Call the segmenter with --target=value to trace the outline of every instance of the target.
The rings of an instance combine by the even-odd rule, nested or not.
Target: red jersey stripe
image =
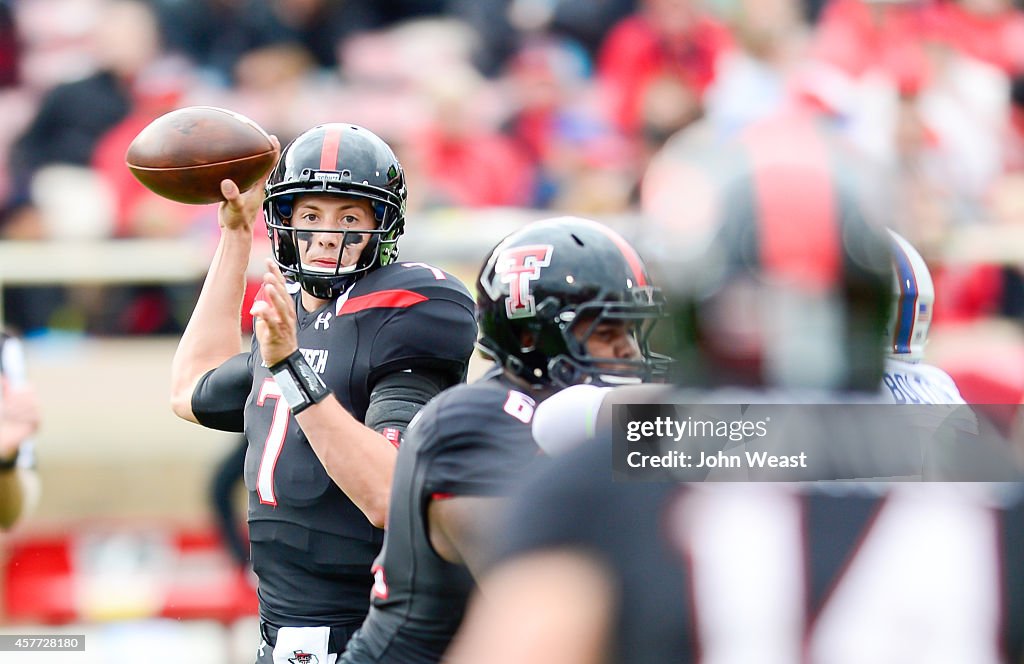
[[[428,299],[425,295],[406,290],[384,290],[346,300],[337,315],[345,315],[373,308],[403,308],[412,306]]]

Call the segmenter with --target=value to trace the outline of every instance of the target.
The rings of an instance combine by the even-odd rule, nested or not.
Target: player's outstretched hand
[[[221,228],[227,230],[245,230],[251,232],[254,223],[261,209],[265,194],[264,190],[267,179],[273,170],[273,165],[251,188],[244,192],[239,191],[237,184],[228,178],[220,182],[220,187],[224,201],[219,205],[218,214],[218,221]],[[276,136],[271,136],[271,140],[276,150],[280,153],[280,143]]]
[[[250,311],[254,319],[254,330],[260,345],[263,361],[269,367],[286,358],[298,348],[297,335],[297,323],[294,302],[287,292],[285,280],[274,260],[268,258],[261,291]]]

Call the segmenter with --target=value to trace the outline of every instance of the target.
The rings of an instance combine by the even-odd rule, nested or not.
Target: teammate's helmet
[[[497,363],[533,385],[562,387],[585,382],[607,384],[638,382],[661,370],[666,359],[650,353],[646,337],[655,320],[661,316],[660,293],[651,285],[645,266],[636,251],[617,233],[594,221],[570,216],[534,222],[504,238],[492,251],[482,268],[477,281],[477,319],[481,335],[477,347]],[[585,341],[601,322],[624,321],[630,326],[641,352],[641,359],[613,361],[588,354]],[[576,333],[580,325],[589,326],[578,340]],[[532,338],[532,342],[524,347],[524,338]]]
[[[304,290],[317,297],[327,299],[337,296],[369,271],[393,262],[398,256],[397,240],[404,230],[407,191],[403,169],[390,147],[371,131],[356,125],[333,123],[317,126],[301,134],[285,147],[278,163],[267,182],[264,212],[275,259],[284,274],[299,281]],[[301,194],[331,194],[370,200],[378,228],[372,231],[322,231],[344,234],[339,243],[339,254],[347,242],[362,241],[362,234],[370,234],[370,239],[355,265],[346,267],[340,265],[329,271],[300,263],[298,252],[297,232],[292,228],[291,219],[295,196]]]
[[[668,352],[675,357],[679,383],[698,385],[745,385],[820,390],[876,390],[881,378],[884,357],[879,346],[889,308],[892,281],[889,242],[882,223],[875,220],[885,210],[884,184],[874,180],[874,173],[806,121],[790,118],[755,126],[730,143],[696,131],[674,137],[654,160],[644,180],[644,208],[654,229],[644,234],[658,244],[647,253],[670,310]]]
[[[920,253],[904,238],[891,229],[894,277],[893,282],[893,300],[886,330],[886,351],[891,358],[914,362],[922,360],[931,322],[935,297],[934,285],[928,268]]]

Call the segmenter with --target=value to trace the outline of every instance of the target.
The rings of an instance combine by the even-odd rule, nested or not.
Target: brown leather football
[[[224,179],[232,179],[242,192],[249,189],[277,162],[278,154],[268,134],[252,120],[230,110],[207,106],[194,106],[175,110],[154,120],[133,139],[126,154],[126,164],[136,179],[152,191],[165,198],[187,204],[207,204],[221,201],[220,182]]]

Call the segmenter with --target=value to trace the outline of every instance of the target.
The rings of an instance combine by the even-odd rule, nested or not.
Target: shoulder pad
[[[371,379],[389,371],[419,367],[444,371],[458,380],[462,380],[476,341],[477,330],[472,300],[468,298],[438,296],[434,292],[389,316],[377,332],[372,344],[370,360]],[[413,297],[423,294],[406,290],[411,303]],[[345,306],[354,301],[351,297]]]
[[[472,299],[467,287],[455,276],[427,263],[413,262],[401,262],[389,265],[374,271],[356,283],[350,297],[360,296],[370,292],[388,290],[407,290],[424,294],[430,297],[444,297],[448,299]]]

